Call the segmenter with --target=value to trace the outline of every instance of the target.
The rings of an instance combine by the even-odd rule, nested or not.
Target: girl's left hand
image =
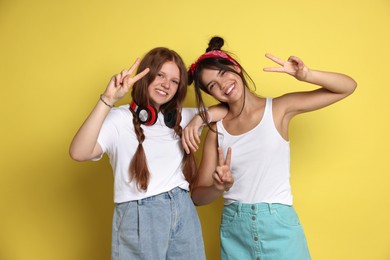
[[[300,58],[291,55],[287,61],[284,61],[284,60],[267,53],[265,56],[276,63],[282,66],[283,67],[272,67],[264,68],[263,71],[268,72],[273,72],[286,73],[293,76],[294,77],[299,80],[305,80],[309,71],[309,70],[303,62],[303,61],[299,59]]]

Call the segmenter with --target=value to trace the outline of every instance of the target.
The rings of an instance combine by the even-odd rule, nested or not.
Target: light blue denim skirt
[[[171,191],[137,201],[133,201],[117,204],[115,206],[112,229],[112,249],[111,260],[127,260],[131,259],[144,260],[159,260],[180,259],[191,260],[189,259],[204,260],[205,256],[201,228],[197,212],[188,192],[179,188],[176,188]]]
[[[241,260],[245,259],[268,260],[311,260],[305,236],[297,215],[293,207],[288,205],[263,203],[253,204],[233,203],[225,206],[224,205],[220,229],[221,247],[221,256],[223,260]]]

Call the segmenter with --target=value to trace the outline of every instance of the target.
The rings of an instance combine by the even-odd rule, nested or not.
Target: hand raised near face
[[[107,86],[103,94],[106,100],[112,104],[116,103],[118,101],[127,94],[132,85],[137,81],[143,77],[149,72],[149,68],[144,69],[143,71],[133,76],[132,75],[139,65],[140,61],[141,60],[137,59],[132,66],[128,69],[123,70],[122,72],[117,74],[112,77]]]

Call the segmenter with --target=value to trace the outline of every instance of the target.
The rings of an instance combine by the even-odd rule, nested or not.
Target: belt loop
[[[240,203],[238,203],[237,211],[238,217],[241,217],[242,204]]]
[[[142,199],[138,199],[140,200],[137,200],[137,203],[140,207],[143,203]]]
[[[167,192],[168,196],[170,199],[171,200],[172,200],[174,196],[173,191],[175,190],[171,190]]]
[[[270,214],[274,214],[275,210],[274,211],[273,204],[271,203],[266,204],[268,205],[269,210]]]

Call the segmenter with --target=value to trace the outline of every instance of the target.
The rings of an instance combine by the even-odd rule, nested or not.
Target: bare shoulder
[[[293,102],[287,93],[284,95],[283,95],[273,98],[272,103],[273,114],[285,114],[286,110],[287,112],[288,104],[292,102]]]
[[[319,90],[303,92],[297,92],[287,93],[276,98],[274,98],[273,107],[273,111],[284,116],[288,116],[290,119],[297,114],[313,110],[311,103],[315,102],[310,98],[316,94],[316,92],[321,91],[320,88]]]

